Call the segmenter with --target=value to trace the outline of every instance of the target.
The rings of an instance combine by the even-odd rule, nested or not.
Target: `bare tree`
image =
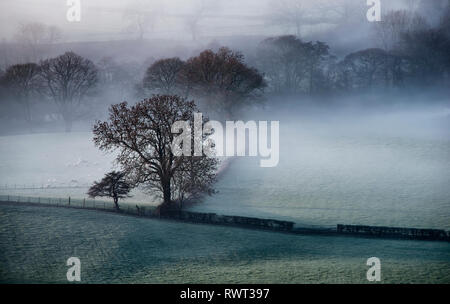
[[[134,186],[141,185],[154,193],[161,195],[163,200],[162,208],[172,208],[174,200],[177,199],[174,179],[186,181],[194,179],[196,185],[202,185],[201,189],[208,193],[212,187],[217,166],[217,159],[204,156],[200,157],[201,161],[189,162],[191,156],[173,156],[172,145],[175,135],[172,131],[172,127],[176,121],[193,121],[194,114],[197,110],[193,101],[188,101],[177,96],[165,95],[157,95],[149,99],[145,99],[131,107],[125,102],[111,106],[109,120],[104,122],[98,121],[93,128],[94,142],[101,150],[108,151],[119,150],[117,161]],[[190,188],[183,186],[183,191],[194,191]],[[180,174],[182,170],[187,170],[187,175]]]
[[[202,195],[211,195],[217,192],[210,186],[216,182],[216,171],[208,169],[217,165],[217,160],[201,156],[193,156],[189,157],[184,157],[184,160],[179,168],[175,173],[173,177],[173,196],[178,204],[180,209],[182,209],[183,205],[186,201],[191,201],[198,198]]]
[[[342,63],[343,69],[348,85],[356,89],[364,89],[371,88],[375,85],[379,83],[381,79],[386,84],[386,77],[389,66],[388,62],[389,58],[389,54],[384,50],[374,48],[376,49],[368,49],[355,52],[346,56]]]
[[[87,193],[91,198],[102,197],[109,197],[113,199],[116,210],[120,211],[118,200],[129,197],[129,193],[132,189],[131,185],[125,180],[126,174],[122,172],[113,171],[108,173],[103,177],[101,181],[95,182],[90,188]]]
[[[307,62],[306,66],[307,68],[308,90],[311,95],[319,87],[319,83],[324,79],[322,77],[325,63],[330,56],[329,51],[329,46],[325,43],[318,41],[314,43],[310,42],[304,44],[304,48],[306,53]]]
[[[65,122],[66,133],[71,131],[73,121],[77,118],[82,103],[86,97],[96,85],[98,80],[97,75],[97,69],[91,61],[80,56],[72,52],[68,52],[55,58],[45,60],[41,62],[41,77],[45,93],[54,100]]]
[[[329,57],[329,46],[322,42],[304,42],[300,39],[292,35],[264,39],[259,46],[257,51],[258,57],[257,63],[260,70],[263,71],[267,79],[271,90],[275,92],[284,92],[288,93],[305,92],[312,93],[318,87],[317,80],[320,76]]]
[[[160,94],[175,94],[177,90],[177,86],[179,79],[179,75],[185,63],[180,59],[176,57],[176,58],[161,59],[155,62],[147,69],[143,82],[143,88],[153,93]]]
[[[242,54],[231,50],[227,48],[221,48],[216,53],[211,50],[204,51],[197,56],[188,59],[182,71],[180,78],[182,83],[192,95],[206,103],[206,106],[220,113],[230,116],[237,110],[241,109],[245,105],[253,103],[261,99],[262,91],[266,85],[262,75],[254,68],[248,67],[244,62],[244,58]]]
[[[29,125],[32,119],[31,106],[31,101],[38,91],[39,87],[39,83],[38,78],[40,70],[38,65],[34,63],[28,63],[26,64],[17,64],[8,68],[0,80],[0,84],[5,88],[8,95],[23,106],[25,115],[25,120]]]
[[[303,45],[302,41],[294,36],[290,35],[271,38],[268,38],[261,42],[257,50],[257,65],[260,70],[264,72],[269,86],[270,90],[274,92],[294,92],[300,90],[305,73],[306,61],[303,50]]]

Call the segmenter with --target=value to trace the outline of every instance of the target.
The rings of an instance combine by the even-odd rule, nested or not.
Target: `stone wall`
[[[214,213],[205,213],[182,211],[167,211],[160,217],[180,220],[197,223],[215,224],[222,225],[229,225],[251,227],[255,228],[264,229],[283,231],[290,231],[293,229],[294,223],[292,222],[275,220],[271,219],[264,219],[248,217],[236,216],[218,215]]]
[[[263,219],[250,217],[219,215],[212,213],[205,213],[171,210],[166,210],[163,214],[156,212],[154,207],[136,205],[135,207],[131,206],[121,206],[120,214],[152,218],[164,218],[197,223],[236,226],[246,227],[256,229],[263,229],[300,234],[343,235],[349,235],[365,237],[391,238],[404,239],[450,241],[450,231],[433,229],[404,228],[355,225],[346,225],[338,224],[336,228],[317,228],[295,227],[293,222],[270,219]],[[0,204],[40,206],[43,207],[55,207],[92,210],[111,212],[117,212],[111,202],[90,202],[82,200],[63,201],[53,198],[24,198],[13,196],[9,196],[5,199],[0,196]]]
[[[401,238],[412,239],[431,240],[435,240],[450,241],[450,233],[449,231],[434,229],[403,228],[395,227],[362,226],[360,225],[342,225],[338,224],[337,227],[337,234],[345,234],[360,235],[378,237],[388,237]]]

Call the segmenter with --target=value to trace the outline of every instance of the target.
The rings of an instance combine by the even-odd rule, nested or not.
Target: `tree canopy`
[[[123,172],[113,171],[108,173],[103,177],[101,181],[95,182],[90,188],[87,193],[90,197],[94,198],[99,197],[108,197],[113,198],[116,210],[120,210],[118,200],[124,198],[129,197],[129,193],[133,187],[125,180],[126,174]]]
[[[195,157],[191,156],[175,156],[172,150],[172,144],[176,135],[172,131],[172,127],[176,121],[193,121],[197,108],[194,102],[177,96],[169,95],[156,95],[151,98],[143,100],[130,107],[125,101],[111,106],[109,110],[109,120],[102,122],[98,120],[93,129],[95,144],[102,150],[109,151],[118,150],[117,162],[121,165],[122,169],[134,186],[142,186],[153,194],[157,194],[162,197],[164,206],[171,206],[173,202],[188,195],[198,194],[199,190],[204,193],[211,193],[217,167],[217,160],[204,155]],[[205,117],[203,122],[207,122]]]

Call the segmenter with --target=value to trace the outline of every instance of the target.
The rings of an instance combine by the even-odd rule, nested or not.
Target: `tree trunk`
[[[164,181],[163,184],[163,196],[164,204],[168,204],[167,205],[171,203],[171,189],[170,182]]]
[[[117,211],[121,211],[120,210],[118,202],[118,198],[116,197],[113,198],[114,200],[115,207]]]

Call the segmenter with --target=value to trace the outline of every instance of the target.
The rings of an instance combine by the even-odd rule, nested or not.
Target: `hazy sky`
[[[267,25],[266,17],[273,12],[273,3],[297,2],[306,7],[312,3],[324,2],[328,3],[349,2],[361,7],[362,12],[357,12],[364,14],[366,0],[233,0],[81,0],[81,22],[72,23],[67,21],[66,16],[68,8],[66,0],[0,0],[0,38],[9,40],[13,38],[19,24],[31,22],[40,22],[50,25],[56,25],[64,31],[66,41],[81,40],[131,39],[134,33],[131,29],[129,20],[124,17],[125,12],[129,11],[132,6],[135,11],[152,13],[158,11],[154,26],[151,32],[152,37],[160,37],[180,39],[191,39],[188,23],[189,16],[199,12],[204,16],[199,22],[200,35],[224,35],[245,34],[268,35],[273,34],[274,28]],[[400,3],[404,1],[418,1],[416,0],[392,0],[388,3]],[[203,10],[199,9],[203,6]]]
[[[203,12],[204,15],[213,16],[202,20],[212,26],[211,31],[218,32],[239,32],[242,24],[246,24],[247,16],[262,16],[266,11],[268,0],[182,0],[80,0],[82,9],[81,22],[75,23],[68,22],[66,18],[68,7],[65,0],[0,0],[0,38],[12,39],[19,23],[40,22],[50,25],[57,25],[74,40],[85,39],[92,40],[125,37],[130,34],[127,30],[129,23],[123,14],[133,6],[141,10],[145,9],[149,11],[157,10],[161,12],[154,29],[155,35],[158,36],[162,34],[171,37],[181,38],[187,33],[181,33],[185,26],[184,17],[198,10],[203,1],[206,7]],[[219,16],[224,16],[229,22],[213,22]],[[258,24],[258,20],[254,20],[250,23]]]

